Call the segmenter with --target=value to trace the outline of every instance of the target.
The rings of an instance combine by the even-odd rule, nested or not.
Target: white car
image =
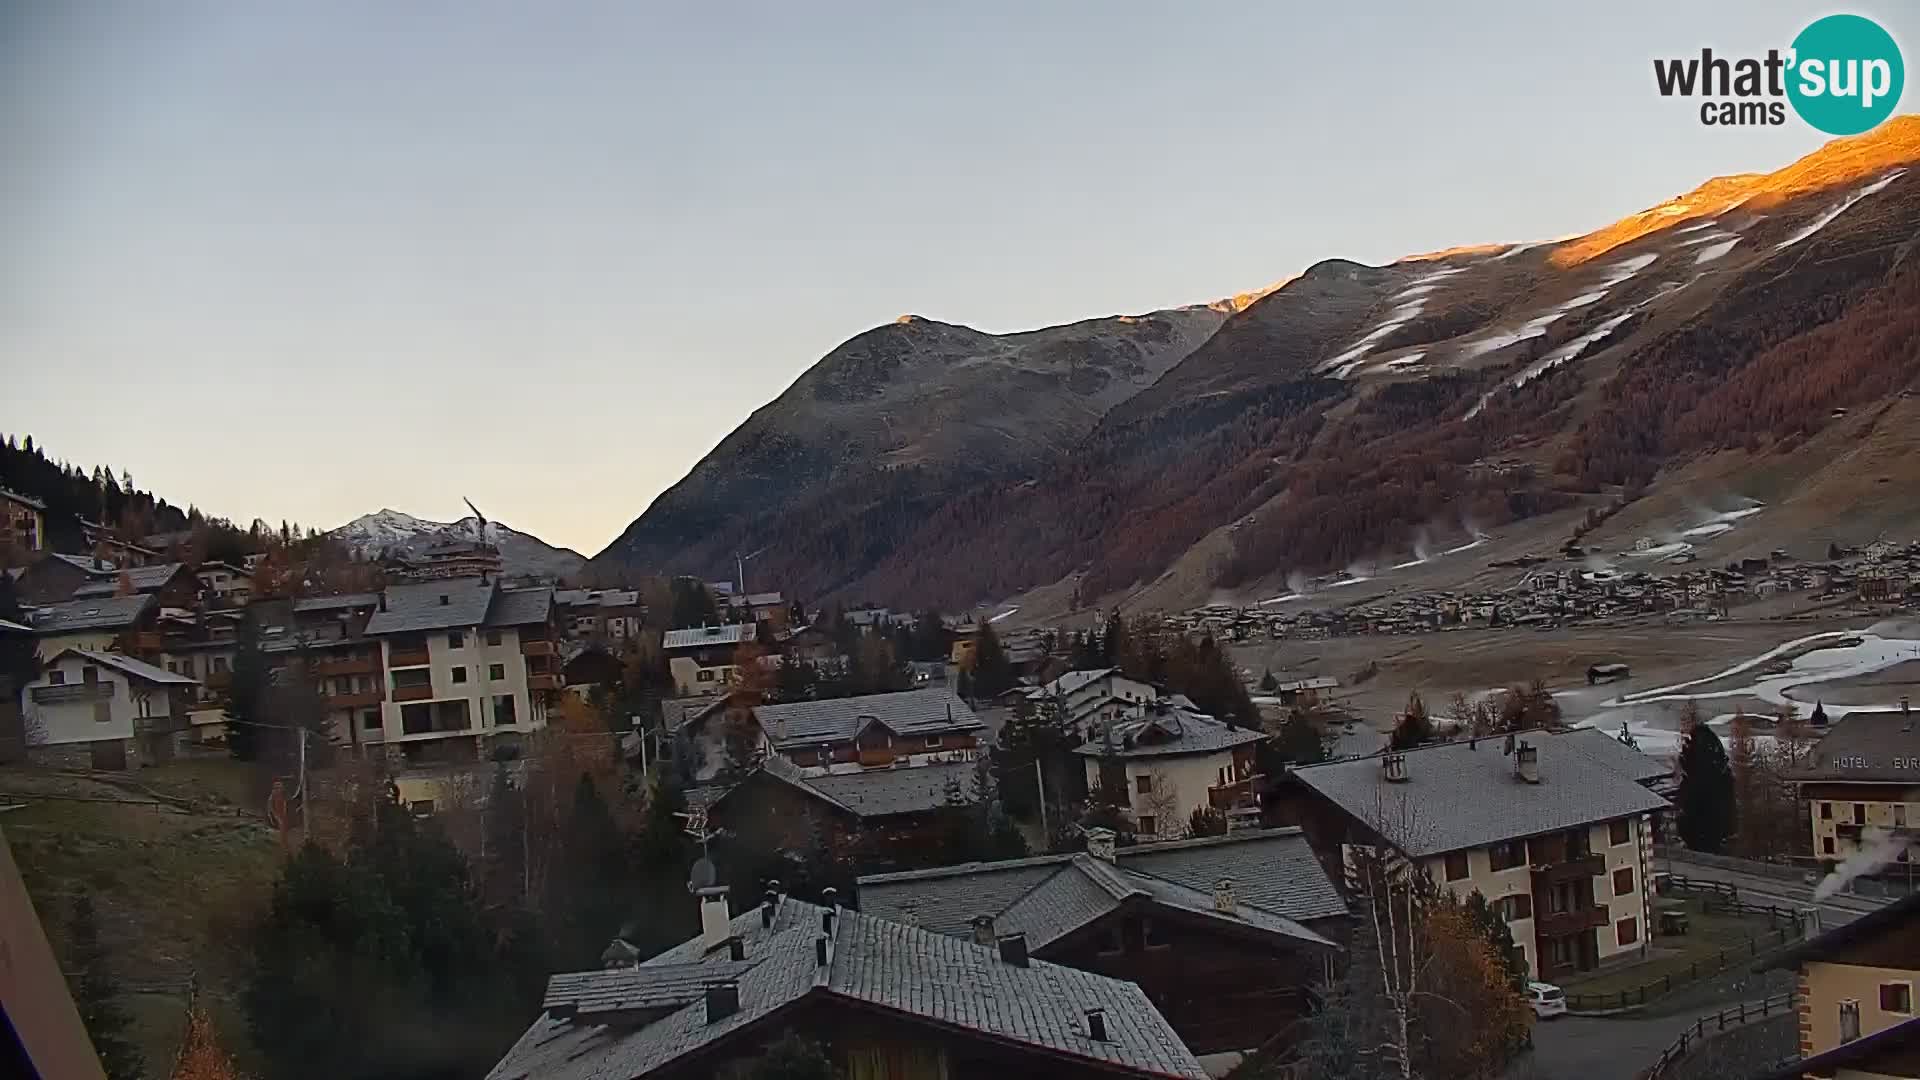
[[[1527,1002],[1538,1019],[1543,1019],[1567,1014],[1568,1009],[1564,991],[1556,985],[1540,982],[1529,982],[1527,989]]]

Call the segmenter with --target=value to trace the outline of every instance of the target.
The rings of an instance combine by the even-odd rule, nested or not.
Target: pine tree
[[[1705,723],[1694,723],[1685,735],[1678,761],[1680,780],[1677,796],[1677,829],[1684,844],[1692,850],[1710,853],[1722,852],[1735,829],[1735,794],[1733,773],[1726,751],[1718,735]]]
[[[259,758],[263,742],[263,729],[257,725],[267,722],[266,707],[271,688],[270,674],[266,658],[260,647],[257,626],[252,617],[242,618],[237,634],[235,658],[233,664],[226,708],[228,749],[231,755],[240,761],[253,761]]]
[[[629,874],[633,859],[629,845],[590,775],[582,773],[576,785],[547,907],[554,919],[553,931],[560,971],[592,967],[609,941],[621,930],[632,912]],[[677,880],[684,880],[684,866]]]
[[[69,966],[78,977],[74,992],[75,1003],[108,1080],[143,1080],[146,1074],[143,1058],[126,1036],[130,1018],[116,999],[116,982],[108,969],[106,953],[100,942],[94,906],[89,896],[83,893],[75,899],[69,931]]]
[[[979,628],[973,666],[973,690],[981,699],[993,699],[1014,685],[1015,675],[1012,664],[1001,645],[990,622],[983,622]]]
[[[1391,746],[1397,750],[1415,747],[1434,740],[1435,734],[1429,713],[1416,690],[1410,693],[1401,718],[1392,734]]]

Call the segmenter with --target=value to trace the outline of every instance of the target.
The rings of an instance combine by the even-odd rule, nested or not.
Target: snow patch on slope
[[[1906,168],[1896,168],[1877,180],[1846,196],[1837,204],[1794,235],[1777,245],[1774,250],[1780,251],[1804,241],[1825,227],[1862,199],[1883,189],[1906,172]]]

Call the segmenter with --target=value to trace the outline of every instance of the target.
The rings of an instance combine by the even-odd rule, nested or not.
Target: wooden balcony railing
[[[894,764],[896,757],[895,751],[890,748],[881,748],[877,749],[862,749],[858,751],[857,760],[864,767],[886,767]]]
[[[376,674],[379,669],[379,662],[376,656],[335,656],[319,659],[315,664],[315,674],[322,676],[365,674]],[[425,663],[425,649],[418,651],[423,658],[418,662]]]
[[[384,700],[382,693],[378,689],[358,691],[343,693],[329,693],[323,696],[329,708],[355,708],[376,706]],[[430,686],[420,688],[430,691]],[[396,700],[404,700],[397,697]]]
[[[392,700],[396,702],[406,702],[428,700],[433,697],[431,684],[413,684],[415,685],[396,686],[392,692]]]
[[[162,651],[165,644],[165,638],[161,633],[152,631],[130,631],[124,636],[129,651],[141,653]]]
[[[551,691],[562,689],[561,676],[551,673],[530,673],[527,678],[528,689],[533,690]]]
[[[388,667],[426,666],[430,661],[427,647],[423,644],[417,647],[394,647],[389,650],[388,659]]]
[[[1606,926],[1609,918],[1609,910],[1603,907],[1595,907],[1540,915],[1536,916],[1536,931],[1543,936],[1558,936]]]
[[[45,686],[32,688],[32,698],[36,704],[48,705],[90,701],[102,701],[114,699],[115,693],[115,684],[110,682],[84,683]]]
[[[554,656],[557,650],[556,642],[541,638],[526,638],[521,641],[521,650],[524,656],[532,657],[539,656]]]
[[[1606,872],[1605,858],[1598,855],[1585,855],[1542,866],[1534,866],[1533,872],[1536,883],[1550,884],[1600,876]]]

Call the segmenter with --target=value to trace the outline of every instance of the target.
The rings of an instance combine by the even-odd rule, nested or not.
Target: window
[[[1864,825],[1866,822],[1865,804],[1856,802],[1853,806],[1853,823],[1857,825]]]
[[[99,680],[99,673],[98,669],[92,666],[87,666],[83,668],[83,683],[91,685],[96,684]]]
[[[1502,898],[1499,904],[1503,918],[1509,922],[1530,919],[1532,915],[1532,897],[1526,893],[1515,893]]]
[[[1148,794],[1152,793],[1152,779],[1150,775],[1140,775],[1135,778],[1135,787],[1137,793]]]
[[[1609,824],[1609,838],[1610,844],[1616,846],[1628,843],[1631,838],[1631,829],[1630,822],[1626,820],[1617,820]]]
[[[66,673],[62,670],[54,669],[48,672],[48,676],[50,685],[64,685],[66,681]]]
[[[926,737],[926,748],[931,749],[937,749],[941,747],[943,738],[939,735],[931,735]]]
[[[451,669],[451,681],[456,684],[461,684],[467,682],[467,670],[465,666],[456,666]]]
[[[504,681],[506,677],[505,664],[494,663],[489,665],[488,670],[488,678],[493,681]]]
[[[500,630],[489,630],[486,634],[486,644],[492,647],[496,647],[502,645],[502,635]]]
[[[228,659],[224,656],[214,656],[211,661],[212,666],[211,671],[218,673],[223,673],[228,671]]]
[[[696,681],[701,682],[710,682],[714,681],[715,673],[709,669],[700,669],[696,675]]]
[[[1634,893],[1634,878],[1633,869],[1629,867],[1623,867],[1615,871],[1613,875],[1613,887],[1615,896],[1625,896]]]
[[[1906,806],[1903,804],[1895,804],[1892,809],[1894,827],[1899,828],[1905,828],[1907,824],[1906,817]]]
[[[493,722],[495,726],[510,726],[516,723],[516,715],[515,700],[512,695],[500,695],[493,698]]]
[[[362,718],[362,728],[368,730],[377,730],[382,727],[381,714],[379,709],[369,709],[364,712]]]
[[[1835,841],[1834,837],[1828,836],[1822,838],[1823,854],[1831,855],[1835,853]]]
[[[1883,1012],[1910,1015],[1912,1011],[1912,984],[1908,982],[1892,982],[1879,984],[1880,1007]]]
[[[1445,855],[1444,866],[1445,880],[1450,882],[1464,879],[1469,875],[1468,857],[1466,852],[1458,852]]]
[[[1833,819],[1833,804],[1830,802],[1822,802],[1820,805],[1820,815],[1822,819],[1829,820]]]
[[[1137,833],[1141,835],[1157,835],[1157,819],[1152,816],[1140,816],[1137,820]]]
[[[1839,1041],[1843,1043],[1854,1041],[1860,1037],[1860,1025],[1859,1004],[1857,1000],[1843,1000],[1838,1004],[1839,1034]]]
[[[464,634],[455,632],[447,634],[447,640],[448,648],[456,650],[464,648]]]
[[[1526,861],[1524,841],[1514,841],[1507,843],[1493,845],[1489,851],[1490,868],[1494,871],[1501,871],[1521,865]]]
[[[435,808],[434,800],[415,800],[408,805],[412,814],[417,817],[423,817],[432,815]]]
[[[1638,924],[1637,919],[1629,917],[1616,923],[1616,933],[1617,943],[1621,946],[1629,946],[1638,941]]]
[[[189,677],[194,677],[196,673],[193,659],[190,657],[180,660],[180,674]]]

